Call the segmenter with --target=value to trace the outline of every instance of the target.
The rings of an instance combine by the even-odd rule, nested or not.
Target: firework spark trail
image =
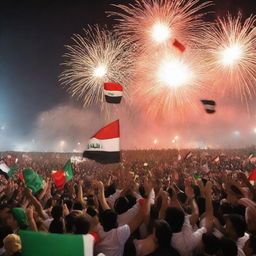
[[[202,21],[202,17],[208,13],[206,12],[201,12],[212,4],[209,0],[202,3],[198,0],[179,0],[175,1],[163,0],[135,0],[135,4],[126,6],[121,4],[117,5],[112,5],[118,8],[118,11],[108,12],[108,16],[115,16],[118,23],[115,27],[115,30],[122,36],[129,38],[130,41],[137,44],[140,50],[149,49],[164,42],[168,43],[169,39],[177,38],[187,45],[197,43],[199,33],[208,23]]]
[[[62,65],[66,68],[61,74],[59,79],[62,85],[66,87],[68,92],[74,97],[82,99],[84,106],[89,106],[93,104],[100,104],[103,109],[108,104],[104,104],[103,83],[106,82],[119,82],[125,89],[130,83],[132,74],[133,58],[133,51],[129,42],[121,38],[116,36],[111,32],[105,29],[101,30],[97,25],[84,30],[85,36],[75,35],[72,37],[73,45],[66,46],[67,52],[64,56],[65,60]],[[127,90],[123,92],[126,96]]]
[[[230,96],[234,90],[236,95],[240,95],[242,102],[247,103],[250,98],[256,93],[255,87],[256,77],[256,27],[255,29],[256,16],[251,16],[243,22],[241,13],[237,17],[233,17],[229,14],[226,19],[218,19],[216,23],[209,29],[205,30],[203,39],[201,42],[206,51],[205,52],[205,59],[208,64],[210,74],[214,84],[214,89],[225,95],[228,92]]]

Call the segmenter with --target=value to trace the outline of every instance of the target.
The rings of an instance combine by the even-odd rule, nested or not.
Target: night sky
[[[16,136],[25,136],[31,132],[35,120],[40,112],[45,111],[58,105],[66,103],[77,106],[80,106],[76,100],[71,99],[67,93],[59,85],[57,79],[62,69],[60,64],[63,60],[61,56],[65,52],[64,45],[71,43],[71,36],[75,33],[81,33],[83,28],[88,24],[102,24],[106,23],[111,26],[111,20],[107,19],[104,11],[111,9],[110,3],[121,3],[132,2],[125,0],[87,0],[81,1],[73,0],[66,3],[61,0],[29,1],[21,0],[17,1],[9,0],[2,0],[0,6],[0,125],[5,125],[9,131],[13,131]],[[215,7],[213,7],[217,14],[221,16],[225,14],[228,10],[235,14],[239,10],[247,16],[256,11],[255,0],[215,0]]]

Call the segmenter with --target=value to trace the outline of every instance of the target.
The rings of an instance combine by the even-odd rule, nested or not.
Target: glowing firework
[[[84,106],[88,106],[92,104],[104,103],[103,84],[105,82],[118,82],[126,88],[131,79],[132,69],[133,53],[129,43],[123,39],[114,35],[112,32],[105,30],[100,30],[98,26],[90,27],[85,31],[85,36],[75,35],[72,38],[74,45],[66,46],[67,52],[64,56],[66,61],[63,64],[66,68],[60,76],[61,83],[66,87],[68,92],[77,97],[83,101]]]
[[[111,15],[116,16],[119,23],[115,28],[119,34],[128,38],[133,42],[135,42],[143,49],[148,49],[154,46],[154,44],[164,43],[171,38],[178,38],[185,42],[192,42],[197,41],[197,33],[206,25],[202,20],[202,16],[206,14],[201,11],[210,5],[210,0],[200,4],[200,0],[178,0],[174,1],[164,0],[135,0],[135,4],[125,5],[112,5],[118,8],[118,11],[108,13]]]
[[[174,112],[183,114],[186,109],[198,108],[198,97],[203,95],[207,85],[209,84],[207,81],[207,74],[204,63],[196,52],[188,53],[182,56],[177,56],[173,54],[171,50],[162,49],[157,51],[154,55],[144,54],[138,58],[136,67],[140,72],[135,79],[133,91],[136,96],[138,106],[150,116],[153,118],[156,117],[166,117],[170,118],[166,113]]]
[[[206,30],[203,39],[204,48],[206,48],[206,61],[213,78],[213,81],[215,85],[214,90],[218,89],[223,92],[227,91],[230,95],[231,90],[236,92],[242,99],[247,101],[255,91],[256,69],[256,53],[255,49],[256,41],[256,30],[255,26],[256,16],[251,16],[242,23],[242,15],[240,14],[235,18],[230,15],[225,20],[218,19],[217,23],[212,26],[211,28]]]

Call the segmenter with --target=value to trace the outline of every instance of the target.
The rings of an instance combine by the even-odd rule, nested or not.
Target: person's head
[[[162,248],[166,248],[168,249],[170,247],[172,235],[172,231],[168,223],[164,220],[156,220],[154,224],[153,231],[154,237],[157,241],[158,246]]]
[[[74,217],[73,224],[73,233],[76,234],[87,234],[89,232],[90,228],[90,223],[86,216],[82,214],[79,215]]]
[[[49,231],[51,233],[63,234],[64,232],[64,225],[63,220],[59,219],[53,219],[51,223],[50,222]]]
[[[199,250],[202,252],[206,253],[208,255],[216,255],[220,248],[220,241],[217,237],[210,233],[206,233],[202,235],[202,239],[200,244],[199,245]]]
[[[65,200],[64,202],[67,206],[67,207],[70,212],[73,206],[73,204],[72,200]]]
[[[99,214],[99,219],[100,223],[103,227],[104,231],[107,232],[117,227],[117,215],[113,210],[109,209],[104,211]]]
[[[231,239],[226,237],[222,237],[220,240],[220,256],[237,256],[238,254],[238,249],[235,241]]]
[[[19,236],[15,234],[11,234],[7,235],[3,241],[5,250],[6,250],[6,254],[9,255],[13,255],[15,253],[19,252],[21,249],[21,241]]]
[[[165,219],[170,226],[173,233],[177,233],[180,232],[183,226],[185,218],[185,214],[184,213],[181,209],[174,207],[168,207],[166,210],[166,215]]]
[[[110,185],[105,188],[105,197],[108,197],[116,192],[116,187],[114,183]]]
[[[0,223],[5,222],[7,218],[8,214],[8,213],[10,210],[10,209],[7,204],[4,204],[0,205]]]
[[[181,192],[178,192],[180,193],[177,193],[177,198],[182,205],[184,205],[187,201],[187,197],[185,193]]]
[[[73,210],[75,211],[71,211],[70,214],[69,214],[65,217],[65,221],[66,231],[68,233],[72,233],[73,231],[73,226],[75,217],[83,213],[81,211]]]
[[[73,206],[73,210],[78,210],[82,211],[83,209],[83,207],[81,203],[79,202],[75,202]]]
[[[52,218],[55,219],[61,219],[59,218],[63,217],[63,207],[59,205],[55,205],[52,209],[51,212]]]
[[[12,229],[14,231],[18,229],[26,229],[28,226],[28,222],[26,214],[24,210],[25,209],[19,208],[13,208],[8,212],[7,217],[7,225],[9,225]]]
[[[3,246],[3,241],[6,236],[13,233],[12,228],[10,226],[4,225],[5,226],[0,226],[0,248],[4,247]]]
[[[119,215],[126,212],[129,208],[129,202],[127,198],[125,197],[118,197],[120,198],[116,199],[114,206],[114,208],[115,212]]]
[[[243,248],[243,250],[246,256],[252,256],[256,254],[256,234],[252,234],[254,235],[251,235],[249,239],[246,242]]]
[[[246,223],[244,219],[241,215],[235,214],[232,214],[225,216],[225,229],[226,233],[228,236],[229,237],[235,240],[236,240],[241,237],[243,237],[247,227],[246,228]]]

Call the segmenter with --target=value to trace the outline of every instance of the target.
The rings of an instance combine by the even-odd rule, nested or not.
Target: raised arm
[[[198,206],[195,199],[195,196],[193,188],[189,185],[188,184],[185,188],[185,192],[189,202],[192,212],[191,216],[190,217],[190,223],[193,227],[196,224],[199,218],[199,211]]]

